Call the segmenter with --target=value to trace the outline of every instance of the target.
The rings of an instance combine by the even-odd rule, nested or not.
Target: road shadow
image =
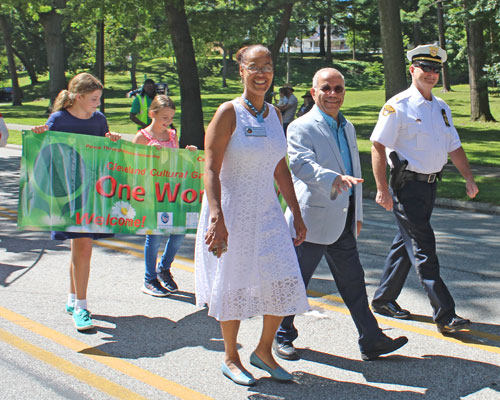
[[[215,319],[206,317],[208,312],[204,309],[188,315],[176,322],[164,317],[149,317],[142,315],[121,316],[117,317],[102,315],[92,315],[97,330],[108,335],[102,338],[103,343],[97,346],[87,348],[81,352],[87,354],[98,354],[102,352],[114,357],[129,359],[152,358],[161,357],[176,350],[188,347],[202,347],[208,350],[220,352],[224,352],[224,346],[222,341],[219,323]],[[98,326],[99,320],[115,326],[113,327]]]
[[[385,391],[384,398],[395,399],[416,398],[437,399],[460,398],[488,387],[497,392],[500,388],[500,367],[496,365],[462,358],[430,354],[420,358],[397,355],[390,355],[368,362],[341,357],[309,349],[298,349],[300,355],[303,360],[319,363],[343,370],[350,371],[361,374],[367,382],[382,384],[390,384],[425,389],[425,394],[414,392],[401,392]],[[345,384],[331,387],[335,389],[335,399],[374,398],[380,395],[380,389],[358,385],[348,385],[344,382],[335,382]],[[284,397],[286,398],[300,398],[298,397]],[[287,366],[290,371],[294,369]]]
[[[6,287],[12,285],[31,271],[48,251],[68,251],[68,245],[60,241],[56,241],[40,239],[39,233],[24,231],[15,231],[8,235],[0,235],[0,252],[15,259],[17,263],[0,263],[0,286]],[[16,273],[22,270],[25,270],[21,273]],[[11,279],[11,275],[16,275]],[[47,232],[47,237],[50,235]]]
[[[250,390],[258,392],[247,397],[247,399],[254,400],[274,400],[281,399],[286,400],[321,399],[349,400],[360,399],[379,399],[410,400],[427,398],[426,395],[410,391],[394,391],[386,390],[365,384],[347,382],[339,380],[331,379],[301,371],[296,371],[291,374],[294,376],[293,382],[287,383],[280,383],[268,378],[261,378]]]

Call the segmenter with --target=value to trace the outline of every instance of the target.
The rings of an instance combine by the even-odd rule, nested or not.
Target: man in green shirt
[[[131,109],[130,114],[130,119],[138,125],[138,129],[142,129],[148,126],[151,122],[151,120],[148,116],[148,110],[151,103],[156,94],[156,89],[155,82],[151,79],[146,79],[144,83],[143,87],[140,93],[134,98]]]

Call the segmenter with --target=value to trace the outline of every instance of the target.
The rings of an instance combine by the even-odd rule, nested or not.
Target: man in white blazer
[[[344,101],[345,89],[344,77],[337,69],[325,68],[315,72],[311,92],[316,104],[308,113],[291,123],[288,128],[288,155],[295,189],[307,231],[306,240],[296,250],[304,282],[306,286],[324,254],[340,293],[351,314],[359,333],[359,346],[363,360],[370,360],[394,351],[408,342],[406,337],[392,339],[383,334],[369,307],[363,271],[359,258],[356,241],[362,226],[362,207],[361,168],[354,127],[339,111]],[[292,344],[299,334],[293,324],[294,316],[287,316],[283,320],[276,335],[274,350],[278,357],[291,360],[300,358]],[[288,208],[284,214],[294,237],[293,218]]]

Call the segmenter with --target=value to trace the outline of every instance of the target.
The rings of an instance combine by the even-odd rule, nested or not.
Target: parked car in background
[[[0,88],[0,102],[10,102],[12,101],[13,89],[10,87],[2,87],[4,88]]]
[[[168,96],[170,94],[168,84],[163,82],[155,83],[157,95],[158,94],[164,94]],[[142,86],[134,90],[132,90],[126,93],[126,97],[130,98],[134,97],[139,93],[141,92],[142,88]]]

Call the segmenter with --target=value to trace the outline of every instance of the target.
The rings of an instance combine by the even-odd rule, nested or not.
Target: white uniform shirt
[[[377,141],[386,147],[387,156],[391,151],[395,150],[400,159],[408,161],[407,169],[415,172],[427,174],[440,172],[447,162],[449,153],[459,148],[461,144],[458,134],[453,124],[450,109],[443,100],[432,95],[431,101],[425,99],[416,87],[412,85],[406,90],[393,97],[385,104],[380,113],[378,121],[370,138],[372,142]],[[388,160],[392,167],[392,162]]]

